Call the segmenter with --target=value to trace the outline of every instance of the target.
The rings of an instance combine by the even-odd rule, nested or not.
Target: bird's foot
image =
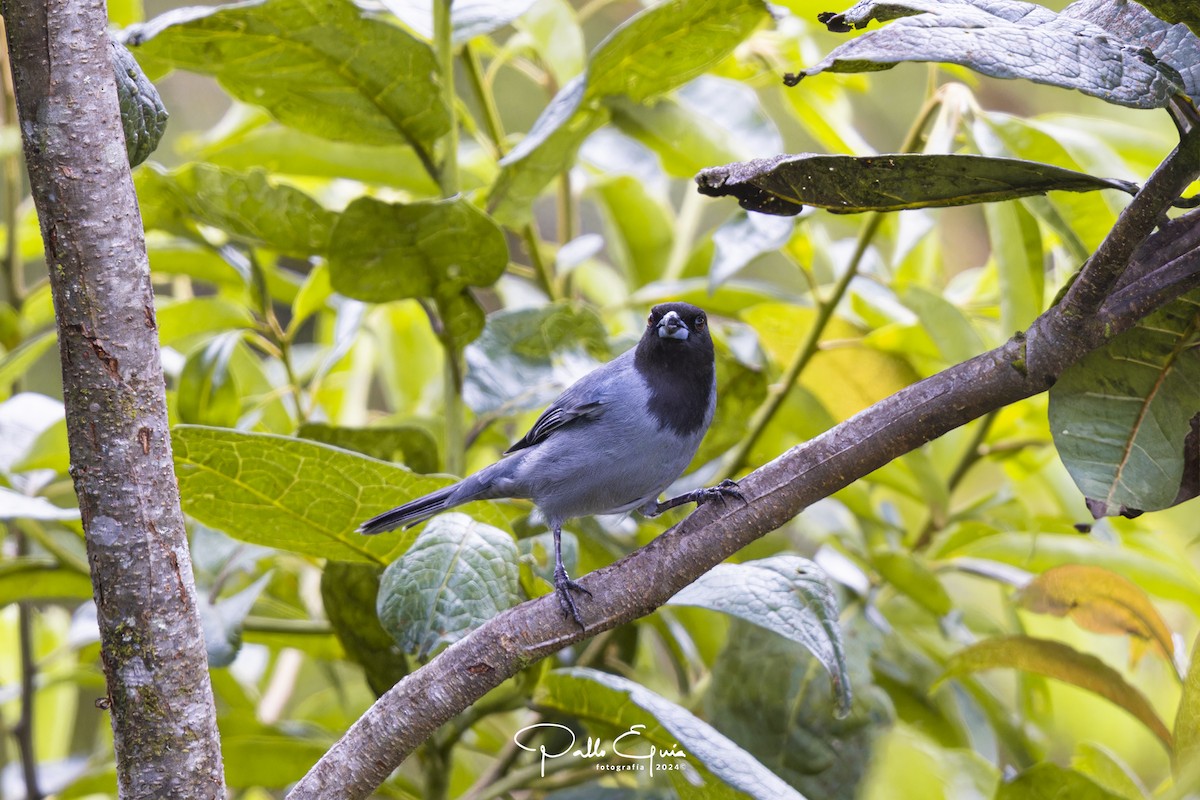
[[[736,482],[730,479],[725,479],[716,486],[701,489],[694,492],[695,498],[694,502],[698,505],[702,505],[713,500],[720,500],[722,504],[726,503],[728,498],[732,497],[745,502],[745,498]]]
[[[556,595],[565,617],[571,617],[582,629],[586,627],[577,609],[572,592],[579,592],[591,597],[591,592],[577,582],[569,578],[565,570],[560,567],[555,569],[554,578],[554,583]]]

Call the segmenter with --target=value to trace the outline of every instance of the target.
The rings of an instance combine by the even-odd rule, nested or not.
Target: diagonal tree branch
[[[441,725],[518,671],[566,646],[648,614],[701,575],[760,536],[783,525],[807,507],[905,453],[987,413],[1046,390],[1067,367],[1133,324],[1143,315],[1200,284],[1200,249],[1194,241],[1200,230],[1200,211],[1146,239],[1173,201],[1200,172],[1200,137],[1192,132],[1149,180],[1080,275],[1102,293],[1093,306],[1091,290],[1042,314],[1027,331],[1003,345],[902,390],[812,440],[789,451],[739,481],[746,503],[707,504],[641,549],[580,579],[592,595],[583,614],[590,623],[584,632],[560,615],[553,595],[529,601],[494,618],[408,676],[379,699],[289,793],[288,800],[364,798]],[[1147,273],[1110,301],[1104,301],[1131,260]]]
[[[215,713],[185,531],[174,474],[152,292],[142,225],[129,168],[108,44],[105,0],[5,0],[3,4],[24,148],[44,242],[57,320],[71,465],[86,538],[114,736],[118,788],[122,798],[224,799],[225,793]]]

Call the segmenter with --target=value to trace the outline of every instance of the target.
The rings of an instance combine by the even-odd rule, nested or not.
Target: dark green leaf
[[[437,471],[439,464],[436,439],[426,430],[413,425],[387,427],[353,428],[334,426],[323,423],[304,423],[297,434],[300,438],[309,439],[342,448],[352,450],[382,461],[402,463],[414,472],[425,474]]]
[[[367,537],[354,530],[365,519],[445,486],[448,479],[418,476],[406,469],[327,446],[288,437],[185,425],[173,429],[174,452],[183,508],[192,517],[243,541],[336,560],[388,564],[407,548],[416,535],[406,531]],[[480,505],[476,514],[490,523],[503,524],[503,516]]]
[[[586,723],[598,724],[617,734],[635,731],[620,744],[623,752],[646,755],[651,744],[660,750],[684,750],[688,764],[696,770],[695,781],[680,771],[669,772],[677,791],[688,798],[755,798],[759,800],[803,799],[789,786],[728,738],[690,712],[631,680],[589,668],[574,667],[552,671],[543,677],[534,699],[537,705],[577,717]]]
[[[480,625],[521,600],[518,582],[518,550],[511,534],[477,522],[467,515],[455,512],[438,516],[422,532],[406,553],[388,567],[381,577],[377,609],[381,624],[409,655],[424,659],[443,646],[452,644]]]
[[[333,232],[330,260],[331,282],[335,290],[349,297],[370,302],[382,302],[410,298],[434,298],[451,301],[468,286],[490,287],[507,267],[508,252],[503,233],[493,221],[464,198],[405,204],[389,204],[365,196],[353,202],[339,218]]]
[[[236,788],[261,787],[285,787],[299,780],[328,749],[332,742],[307,738],[291,733],[284,733],[263,725],[260,731],[226,733],[227,726],[222,719],[222,742],[225,777],[229,786]]]
[[[536,308],[501,311],[490,316],[481,336],[466,349],[466,360],[468,369],[463,388],[464,401],[477,414],[491,413],[505,415],[544,406],[583,373],[611,355],[603,321],[590,309],[563,304],[553,304]]]
[[[1192,93],[1179,74],[1183,69],[1197,63],[1200,51],[1194,39],[1183,47],[1174,39],[1171,49],[1161,53],[1129,43],[1100,25],[1018,0],[990,0],[978,3],[931,0],[862,0],[844,14],[822,14],[819,19],[837,33],[864,27],[872,20],[897,20],[879,30],[868,32],[839,47],[818,64],[784,80],[790,84],[824,71],[858,72],[888,69],[898,63],[915,61],[959,64],[991,77],[1026,80],[1077,90],[1116,104],[1139,108],[1164,108],[1174,95]]]
[[[220,334],[188,357],[180,374],[177,393],[179,418],[183,423],[211,425],[221,427],[235,427],[241,413],[241,396],[230,369],[230,361],[244,333],[236,330]]]
[[[872,754],[872,745],[889,717],[887,700],[873,683],[862,629],[846,637],[847,665],[855,690],[852,714],[840,720],[833,714],[838,702],[819,662],[804,646],[759,627],[735,621],[714,667],[706,701],[707,716],[725,734],[807,797],[825,800],[851,800],[857,797]]]
[[[348,656],[363,667],[368,684],[377,696],[381,695],[407,674],[408,666],[405,656],[394,640],[381,626],[376,608],[382,570],[378,565],[328,561],[322,571],[321,590],[322,602],[327,616]]]
[[[835,595],[823,570],[810,560],[794,556],[779,555],[771,558],[737,564],[721,564],[675,595],[669,602],[674,605],[697,606],[729,614],[768,629],[806,647],[828,672],[840,715],[844,718],[850,711],[851,693],[838,618],[839,613]]]
[[[1172,23],[1181,23],[1187,25],[1194,35],[1200,36],[1200,10],[1192,0],[1140,0],[1140,5],[1144,6],[1160,19]]]
[[[1184,477],[1185,440],[1191,431],[1191,419],[1200,412],[1196,388],[1200,383],[1200,351],[1194,346],[1200,334],[1200,295],[1193,293],[1158,311],[1065,371],[1050,391],[1049,422],[1057,450],[1083,495],[1093,500],[1093,513],[1099,517],[1134,510],[1156,510],[1174,506]]]
[[[1081,773],[1050,763],[1040,763],[1024,771],[1011,780],[1002,782],[997,788],[994,800],[1124,800],[1121,796],[1108,791]]]
[[[146,76],[129,51],[115,40],[110,40],[110,55],[116,80],[118,100],[130,167],[134,167],[146,160],[157,147],[165,131],[169,115],[154,85]]]
[[[713,197],[734,196],[748,210],[783,216],[798,214],[806,204],[839,213],[852,213],[966,205],[1043,194],[1050,190],[1084,192],[1107,188],[1134,193],[1137,187],[1125,181],[1099,178],[1045,164],[1019,160],[967,155],[898,154],[863,157],[808,154],[783,155],[706,169],[695,178],[701,193]]]
[[[240,100],[266,108],[282,123],[329,139],[379,145],[410,144],[426,149],[449,128],[449,114],[441,99],[433,50],[396,26],[370,17],[345,0],[252,0],[248,2],[210,8],[181,8],[126,31],[126,40],[146,67],[163,71],[178,68],[214,76],[229,93]]]

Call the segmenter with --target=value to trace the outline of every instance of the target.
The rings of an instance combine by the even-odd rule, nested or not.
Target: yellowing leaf
[[[1150,645],[1168,661],[1173,663],[1174,650],[1170,630],[1144,591],[1126,578],[1103,567],[1075,564],[1053,567],[1038,576],[1020,592],[1017,599],[1022,608],[1035,612],[1070,618],[1083,629],[1100,633],[1127,634],[1134,638],[1135,659],[1142,645]]]

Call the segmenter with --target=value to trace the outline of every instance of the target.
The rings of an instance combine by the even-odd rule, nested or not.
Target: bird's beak
[[[659,338],[670,338],[680,340],[687,340],[690,332],[679,316],[676,311],[669,311],[660,321],[656,327]]]

